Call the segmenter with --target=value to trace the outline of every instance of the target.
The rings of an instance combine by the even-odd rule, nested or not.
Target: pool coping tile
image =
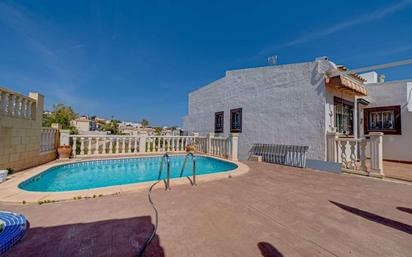
[[[79,190],[60,192],[35,192],[23,190],[18,187],[20,183],[49,169],[60,165],[83,162],[90,161],[116,159],[128,159],[154,157],[160,156],[155,154],[153,155],[117,157],[109,157],[81,158],[61,160],[55,160],[51,162],[21,171],[8,177],[6,181],[0,184],[0,202],[15,203],[36,203],[47,200],[54,201],[74,200],[74,198],[82,197],[80,198],[97,197],[107,195],[112,195],[147,190],[153,183],[153,181],[122,185],[111,186],[91,189]],[[225,172],[202,175],[196,176],[196,182],[201,183],[241,175],[246,173],[249,171],[249,167],[243,163],[221,158],[214,156],[202,154],[196,155],[210,157],[220,160],[236,164],[238,167],[233,170]],[[175,178],[171,179],[171,187],[190,183],[186,177],[182,178]],[[184,154],[172,154],[172,156],[182,155]]]

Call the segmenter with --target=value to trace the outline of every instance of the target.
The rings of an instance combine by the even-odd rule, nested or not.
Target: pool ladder
[[[190,152],[186,154],[183,164],[180,174],[180,178],[181,176],[182,178],[183,174],[187,161],[188,157],[191,156],[192,158],[193,165],[192,174],[192,180],[188,175],[187,177],[189,180],[192,186],[196,185],[196,159],[193,153]]]
[[[167,165],[166,163],[167,169],[167,173],[166,178],[167,179],[163,180],[165,184],[165,188],[166,190],[170,190],[170,158],[167,152],[162,156],[161,163],[159,171],[158,180],[159,182],[161,179],[162,172],[163,172],[165,158],[167,163]]]
[[[167,167],[166,179],[164,179],[165,187],[166,191],[171,189],[170,184],[170,157],[168,153],[165,153],[162,157],[159,171],[158,180],[161,180],[161,178],[165,164],[165,159],[166,161],[166,169]],[[192,177],[191,179],[188,175],[187,177],[189,180],[192,186],[196,185],[196,159],[193,153],[187,153],[185,157],[182,168],[180,173],[180,177],[184,176],[183,175],[184,169],[185,169],[188,157],[191,156],[192,158],[193,166],[192,173]]]
[[[145,242],[139,251],[137,256],[142,257],[146,249],[151,242],[154,238],[156,234],[158,225],[159,219],[158,211],[151,197],[151,193],[153,189],[161,180],[161,176],[163,171],[165,160],[166,158],[167,174],[166,178],[164,181],[166,190],[170,190],[170,157],[167,152],[162,157],[159,171],[158,180],[151,185],[148,192],[148,198],[149,202],[154,210],[155,214],[155,222],[153,230],[151,234]],[[192,186],[196,185],[196,159],[193,153],[188,153],[185,157],[183,165],[180,173],[180,177],[184,176],[183,175],[184,169],[186,165],[188,157],[191,156],[193,163],[193,178],[187,177],[191,183]]]

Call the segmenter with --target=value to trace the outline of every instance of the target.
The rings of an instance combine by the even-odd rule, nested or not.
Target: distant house
[[[139,123],[124,121],[123,121],[119,124],[121,125],[119,126],[126,127],[141,128],[143,126]]]
[[[124,126],[120,125],[119,128],[120,133],[127,135],[132,135],[136,136],[143,135],[151,136],[155,134],[155,132],[154,128],[148,127],[144,128],[142,127]]]
[[[212,132],[218,135],[226,135],[230,133],[239,133],[239,156],[242,161],[249,157],[249,151],[254,143],[271,143],[309,146],[308,157],[308,165],[326,161],[326,133],[336,131],[342,136],[358,138],[364,136],[364,124],[363,109],[370,107],[379,107],[387,105],[398,105],[403,110],[399,114],[402,118],[402,135],[411,140],[412,125],[411,112],[406,110],[404,106],[406,102],[406,88],[398,90],[399,97],[390,102],[384,103],[385,93],[377,93],[382,86],[373,84],[363,85],[369,80],[356,74],[344,75],[332,75],[340,71],[346,71],[345,67],[337,65],[325,58],[321,58],[311,62],[281,65],[227,71],[225,76],[189,94],[189,105],[188,114],[184,119],[184,130],[204,134]],[[368,125],[369,131],[383,131],[391,136],[386,136],[385,142],[396,136],[386,129],[388,125],[384,125],[382,129]],[[406,161],[412,161],[412,154],[408,156],[400,154],[391,155],[386,151],[387,158]],[[376,120],[379,113],[372,109],[366,109],[372,118]],[[395,129],[399,125],[397,120],[393,120],[392,125]],[[396,109],[389,111],[394,115],[398,114]],[[369,98],[368,89],[372,92]]]
[[[97,127],[96,121],[94,120],[89,119],[87,116],[83,116],[71,121],[71,125],[75,127],[76,127],[79,132],[94,131],[96,131]]]

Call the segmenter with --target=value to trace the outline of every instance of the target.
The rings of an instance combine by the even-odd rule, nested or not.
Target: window
[[[224,112],[216,112],[215,115],[215,133],[223,133],[224,131]]]
[[[382,107],[370,108],[364,109],[365,127],[365,133],[374,132],[382,132],[386,134],[396,134],[401,135],[401,123],[400,106],[389,106],[387,107]]]
[[[240,133],[242,130],[242,108],[237,108],[239,109],[234,109],[230,110],[230,132],[236,132]]]
[[[354,103],[337,97],[334,97],[335,115],[335,127],[337,128],[337,132],[346,134],[353,135],[353,117]]]

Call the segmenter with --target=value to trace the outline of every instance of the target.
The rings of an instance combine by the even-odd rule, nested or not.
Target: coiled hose
[[[151,198],[151,194],[152,190],[161,180],[159,180],[154,183],[153,183],[149,189],[148,194],[148,198],[149,202],[154,210],[155,214],[155,223],[153,229],[153,230],[150,236],[145,242],[139,252],[137,256],[138,257],[142,257],[146,249],[149,245],[155,236],[157,231],[158,223],[158,211],[153,202]]]

